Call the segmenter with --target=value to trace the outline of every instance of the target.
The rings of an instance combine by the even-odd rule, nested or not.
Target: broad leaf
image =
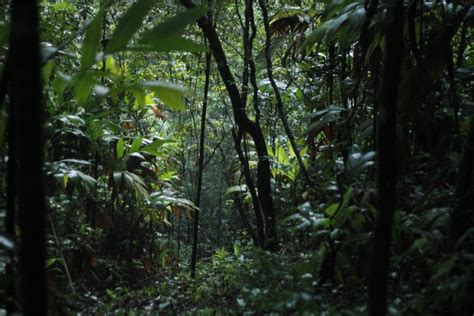
[[[131,153],[135,152],[139,150],[142,143],[143,137],[140,137],[138,138],[133,142],[129,151],[129,153]]]
[[[139,45],[131,47],[127,50],[143,52],[169,52],[174,51],[197,52],[206,52],[208,48],[204,45],[196,43],[188,39],[179,37],[168,37],[166,38],[162,38],[145,43],[144,42]]]
[[[241,192],[245,192],[247,191],[247,187],[244,183],[243,185],[238,185],[229,187],[225,193],[225,195],[231,194],[232,193]]]
[[[193,8],[177,14],[173,17],[166,20],[144,34],[142,38],[139,40],[139,44],[149,44],[157,40],[165,38],[172,37],[178,34],[183,31],[186,26],[193,23],[197,20],[202,17],[206,14],[206,8]]]
[[[124,142],[122,138],[118,140],[116,147],[117,159],[121,159],[124,155]]]
[[[159,139],[155,140],[150,144],[147,145],[140,150],[140,151],[149,153],[153,155],[158,156],[162,153],[157,150],[162,146],[162,145],[168,142],[169,142],[169,140],[163,139]]]
[[[85,105],[87,101],[91,91],[95,83],[92,74],[88,73],[83,74],[85,75],[80,76],[74,87],[74,95],[76,99],[80,105]]]
[[[81,65],[80,69],[82,73],[83,72],[90,68],[95,62],[97,53],[100,45],[100,40],[102,28],[102,23],[104,15],[104,11],[101,7],[86,32],[81,52]]]
[[[143,83],[144,86],[150,88],[161,101],[172,108],[181,111],[185,110],[184,95],[186,94],[186,90],[179,86],[169,83],[161,81],[149,81]]]
[[[140,0],[131,6],[131,7],[126,13],[120,20],[117,27],[110,40],[106,48],[105,53],[113,53],[122,50],[126,47],[130,40],[143,24],[142,22],[144,18],[148,13],[152,6],[155,0]]]

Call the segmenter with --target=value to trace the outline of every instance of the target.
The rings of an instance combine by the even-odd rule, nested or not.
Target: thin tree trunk
[[[11,73],[10,97],[11,105],[15,111],[19,166],[17,180],[21,237],[21,246],[20,254],[22,281],[23,311],[24,315],[47,315],[47,289],[45,263],[46,259],[45,243],[46,221],[45,215],[46,211],[43,188],[42,107],[41,75],[39,41],[38,7],[36,0],[12,0],[12,9],[10,45],[12,59],[10,65],[15,71]],[[24,58],[26,52],[28,53],[28,57]]]
[[[459,169],[456,190],[457,205],[451,216],[450,239],[450,244],[454,245],[459,238],[464,235],[469,228],[473,227],[474,223],[474,214],[473,210],[474,200],[474,119],[471,119],[468,138],[464,147],[462,158]]]
[[[239,158],[247,187],[251,196],[255,215],[256,220],[257,232],[257,237],[254,241],[257,246],[264,246],[265,239],[264,230],[264,226],[260,208],[259,200],[252,177],[248,160],[244,154],[241,147],[242,135],[242,131],[240,130],[236,135],[234,131],[232,132],[236,150]]]
[[[191,277],[195,277],[197,257],[198,238],[199,224],[199,215],[200,211],[199,208],[201,203],[202,181],[204,165],[204,158],[205,136],[206,114],[208,101],[208,97],[210,77],[211,54],[206,52],[205,84],[204,89],[204,96],[201,119],[200,134],[199,155],[198,166],[197,185],[195,201],[196,207],[194,211],[193,238],[191,261]]]
[[[257,188],[261,207],[265,217],[265,227],[266,243],[265,247],[269,249],[276,249],[278,244],[276,225],[276,216],[274,208],[271,187],[271,177],[270,164],[265,139],[261,129],[254,121],[250,120],[245,111],[236,82],[230,68],[218,34],[207,18],[204,17],[198,20],[198,24],[202,30],[207,39],[223,81],[231,101],[235,122],[243,131],[248,133],[253,139],[258,157],[257,176]],[[195,4],[190,0],[179,0],[187,8],[194,8]]]
[[[245,108],[247,103],[248,88],[249,80],[251,81],[253,88],[253,103],[256,114],[256,118],[255,123],[259,126],[258,88],[256,83],[255,74],[255,67],[252,54],[253,48],[253,44],[256,34],[254,27],[253,0],[245,0],[245,21],[241,23],[243,27],[244,64],[242,78],[242,89],[241,93],[242,107]],[[248,158],[243,152],[241,147],[243,132],[239,127],[237,135],[233,129],[232,134],[234,141],[234,145],[238,155],[248,189],[250,193],[252,200],[256,222],[257,230],[257,234],[255,234],[248,220],[241,215],[243,221],[247,221],[248,225],[244,223],[250,231],[249,232],[257,246],[263,247],[265,239],[263,219],[259,200],[250,169]],[[237,209],[243,212],[242,207]],[[250,33],[250,28],[253,31]]]
[[[403,40],[403,0],[389,0],[387,6],[385,33],[384,64],[381,95],[382,99],[378,122],[377,144],[378,158],[377,182],[378,192],[378,214],[373,245],[373,252],[371,260],[371,273],[369,283],[369,316],[385,316],[387,309],[387,277],[389,269],[393,216],[396,205],[397,162],[396,147],[397,140],[396,135],[396,108],[402,58]]]
[[[16,111],[10,103],[9,109],[8,122],[8,160],[7,167],[8,165],[7,176],[7,201],[5,223],[5,230],[8,237],[14,244],[16,240],[15,226],[16,224],[15,217],[17,213],[16,201],[17,197],[17,180],[16,180],[18,171],[17,164],[17,154],[16,115]],[[16,308],[14,303],[15,297],[15,291],[14,287],[15,281],[15,272],[13,267],[15,250],[9,250],[9,262],[6,267],[6,272],[8,279],[9,277],[7,288],[7,295],[9,300],[6,307],[7,311],[7,314],[12,314]]]
[[[218,213],[217,234],[217,247],[220,248],[221,246],[221,233],[222,215],[222,195],[223,194],[219,193],[219,204]]]
[[[265,47],[265,55],[267,72],[268,78],[274,91],[275,96],[276,100],[276,105],[278,114],[291,145],[300,168],[300,170],[307,184],[310,185],[311,183],[311,178],[302,159],[294,136],[288,122],[280,92],[277,86],[273,76],[273,69],[271,57],[270,53],[271,45],[271,38],[270,29],[267,6],[266,0],[259,0],[259,4],[262,12],[263,21],[266,34]]]

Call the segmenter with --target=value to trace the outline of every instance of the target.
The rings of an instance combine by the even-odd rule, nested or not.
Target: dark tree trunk
[[[219,37],[215,29],[206,17],[198,20],[198,24],[209,42],[209,46],[211,50],[231,101],[235,122],[243,131],[248,133],[253,139],[258,157],[257,176],[257,188],[262,211],[265,218],[266,249],[276,249],[278,244],[276,225],[276,216],[274,208],[271,187],[271,177],[270,164],[265,139],[260,128],[254,121],[250,120],[245,111],[237,85],[233,75],[231,71]],[[195,6],[191,0],[179,0],[186,8],[194,8]]]
[[[197,258],[198,237],[199,227],[199,218],[200,212],[199,208],[201,203],[202,181],[204,165],[204,155],[205,139],[206,117],[208,98],[210,75],[211,57],[211,53],[206,53],[205,83],[204,90],[204,96],[201,119],[200,134],[199,155],[198,164],[197,185],[195,201],[196,207],[194,211],[193,238],[192,248],[191,263],[191,277],[195,277]]]
[[[257,229],[257,233],[256,237],[254,241],[257,246],[264,246],[265,239],[264,230],[264,226],[258,197],[252,177],[248,160],[244,154],[241,147],[242,137],[242,132],[240,129],[237,135],[233,130],[233,137],[235,146],[239,159],[241,163],[241,167],[243,172],[247,187],[251,196],[254,210]]]
[[[10,97],[11,105],[16,116],[16,130],[19,166],[17,180],[21,242],[20,258],[21,264],[23,309],[24,315],[47,315],[47,289],[45,265],[46,258],[45,243],[46,219],[45,220],[46,209],[43,190],[43,177],[42,118],[41,73],[39,43],[38,7],[36,0],[13,0],[12,5],[10,44],[11,54],[10,67],[15,70],[10,73]]]
[[[388,0],[385,30],[385,41],[382,85],[381,96],[382,100],[379,113],[377,139],[378,166],[377,175],[378,199],[378,215],[373,243],[374,247],[371,262],[371,272],[369,286],[369,315],[376,316],[386,315],[387,307],[387,277],[389,269],[393,216],[396,206],[396,190],[397,176],[396,145],[397,141],[396,134],[396,108],[402,58],[403,40],[403,0]]]
[[[7,202],[5,222],[5,230],[8,237],[12,242],[16,241],[15,227],[16,223],[15,218],[17,211],[16,212],[17,182],[17,150],[16,121],[15,109],[10,104],[8,123],[8,159],[7,182]],[[14,286],[15,280],[15,274],[13,266],[14,258],[14,251],[13,249],[9,251],[9,262],[6,267],[6,272],[9,279],[9,283],[7,287],[7,294],[10,300],[7,305],[7,313],[13,313],[15,310],[15,306],[14,302],[15,296]]]
[[[474,119],[471,119],[468,139],[464,148],[459,170],[456,191],[457,205],[451,217],[450,241],[451,245],[455,244],[457,240],[465,234],[467,230],[474,226]]]
[[[5,223],[5,231],[8,237],[14,244],[16,240],[16,235],[15,230],[17,209],[16,205],[17,191],[16,182],[17,184],[17,152],[16,119],[15,109],[10,104],[8,114],[8,142],[7,185],[7,199]],[[15,250],[11,249],[8,253],[9,257],[9,262],[6,267],[6,273],[8,278],[7,295],[9,300],[6,307],[8,315],[14,312],[16,308],[14,303],[15,297],[15,292],[14,288],[15,280],[15,272],[13,266]],[[5,86],[5,94],[7,88]]]
[[[280,92],[277,86],[273,76],[273,67],[271,57],[271,40],[270,27],[266,0],[259,0],[259,4],[262,12],[263,21],[266,35],[265,40],[265,49],[264,47],[265,54],[266,66],[268,78],[270,82],[274,92],[276,100],[276,106],[278,114],[291,145],[298,163],[302,175],[307,185],[311,185],[311,178],[301,157],[295,138],[291,129],[285,112],[283,103]]]

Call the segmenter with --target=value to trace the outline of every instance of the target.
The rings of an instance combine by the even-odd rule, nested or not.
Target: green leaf
[[[69,181],[69,176],[66,172],[63,176],[63,187],[66,188]]]
[[[276,151],[277,156],[276,158],[278,163],[282,164],[283,165],[287,165],[289,162],[289,158],[287,154],[286,153],[285,149],[281,146],[277,146]]]
[[[104,11],[101,7],[86,32],[82,48],[81,55],[81,66],[80,68],[81,72],[85,72],[88,69],[95,63],[96,57],[100,44],[100,40],[102,29],[102,23],[104,15]]]
[[[415,240],[412,244],[410,248],[410,251],[418,250],[421,254],[425,245],[427,244],[428,240],[426,236],[423,236]]]
[[[67,85],[71,80],[71,77],[60,72],[58,73],[57,73],[52,83],[52,86],[57,95],[57,98],[61,101],[65,89]]]
[[[129,153],[137,152],[139,150],[142,143],[143,137],[140,137],[138,138],[133,142],[129,151]]]
[[[457,254],[453,254],[455,255],[449,257],[442,262],[438,267],[437,272],[433,277],[432,280],[435,280],[445,275],[452,270],[455,265],[456,261],[458,258]]]
[[[196,52],[206,52],[208,48],[204,45],[196,43],[188,39],[180,37],[167,37],[165,38],[158,39],[148,42],[144,42],[139,45],[131,47],[127,50],[133,51],[144,52],[169,52],[173,51]]]
[[[61,259],[58,258],[51,258],[47,260],[46,264],[46,268],[49,268]]]
[[[139,30],[143,23],[141,23],[150,10],[155,1],[153,0],[140,0],[133,4],[130,8],[120,20],[117,27],[110,40],[105,50],[105,54],[113,53],[122,50],[126,47],[128,43],[135,33]]]
[[[341,118],[340,114],[344,109],[331,106],[324,110],[318,111],[312,114],[311,116],[314,121],[315,122],[311,123],[306,132],[307,134],[312,133],[319,134],[321,131],[327,124],[338,121]],[[321,118],[318,120],[314,120],[319,117]]]
[[[238,185],[229,187],[225,193],[225,195],[226,195],[237,192],[245,192],[247,191],[247,187],[244,183],[243,185]]]
[[[124,142],[122,138],[120,138],[117,143],[116,148],[117,155],[117,159],[121,159],[124,155]]]
[[[54,61],[49,61],[42,67],[43,81],[45,82],[49,81],[50,78],[53,72],[54,64],[55,66]]]
[[[234,254],[236,257],[239,256],[240,252],[240,248],[237,242],[234,242],[233,248],[234,252]]]
[[[92,74],[88,73],[86,73],[79,78],[74,87],[74,95],[79,104],[82,105],[86,104],[87,100],[94,85],[94,82]]]
[[[159,179],[163,181],[168,181],[174,179],[172,178],[177,178],[175,177],[176,175],[176,171],[170,170],[172,171],[165,172],[167,173],[161,174],[159,175]]]
[[[317,43],[319,44],[324,38],[326,34],[327,30],[327,28],[325,25],[321,25],[311,32],[310,34],[303,43],[298,50],[298,54],[306,50],[311,50],[312,47]]]
[[[96,184],[96,180],[92,177],[78,170],[69,170],[68,172],[67,170],[68,182],[72,181],[76,183],[78,182],[82,182],[86,184],[91,187],[95,185]],[[64,185],[64,175],[60,175],[60,182],[61,180]]]
[[[169,83],[161,81],[149,81],[143,83],[144,86],[150,88],[161,101],[172,108],[181,111],[185,110],[184,95],[186,94],[186,90],[179,86]]]
[[[143,179],[139,176],[134,173],[126,171],[123,174],[123,179],[125,180],[125,184],[129,189],[133,189],[139,198],[140,197],[144,198],[147,200],[151,199],[147,190],[146,185]]]
[[[345,207],[349,201],[350,197],[351,199],[353,188],[350,186],[345,192],[343,198],[342,207]]]
[[[181,32],[185,27],[194,22],[205,15],[207,10],[201,7],[190,9],[183,12],[177,14],[173,17],[166,20],[144,34],[142,38],[139,40],[139,44],[148,44],[160,39],[171,37]]]
[[[361,232],[364,224],[366,221],[365,217],[362,214],[356,213],[350,222],[352,227],[353,227],[356,232]]]
[[[147,145],[140,150],[140,151],[149,153],[153,155],[157,156],[161,153],[157,151],[161,146],[169,141],[165,139],[158,139],[154,141],[151,144]]]
[[[337,203],[334,203],[327,207],[326,210],[327,215],[332,216],[334,215],[338,208],[339,204],[339,203],[335,202]]]

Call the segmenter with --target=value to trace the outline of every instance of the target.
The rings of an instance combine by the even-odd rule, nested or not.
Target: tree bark
[[[378,214],[373,245],[373,252],[371,260],[371,273],[369,283],[369,315],[376,316],[386,315],[387,307],[387,277],[389,269],[393,217],[396,206],[397,163],[396,158],[396,110],[402,58],[403,40],[403,0],[388,0],[385,27],[384,67],[383,72],[381,96],[382,100],[378,120],[377,145],[378,163],[377,167],[378,207]]]
[[[46,257],[45,243],[46,221],[46,210],[43,187],[42,105],[41,74],[39,42],[38,6],[36,0],[13,0],[12,7],[10,46],[12,59],[9,66],[16,71],[10,72],[10,101],[16,116],[16,130],[19,164],[17,181],[19,208],[19,221],[21,233],[21,245],[20,256],[22,281],[23,311],[24,315],[47,315],[47,289],[45,265]]]

